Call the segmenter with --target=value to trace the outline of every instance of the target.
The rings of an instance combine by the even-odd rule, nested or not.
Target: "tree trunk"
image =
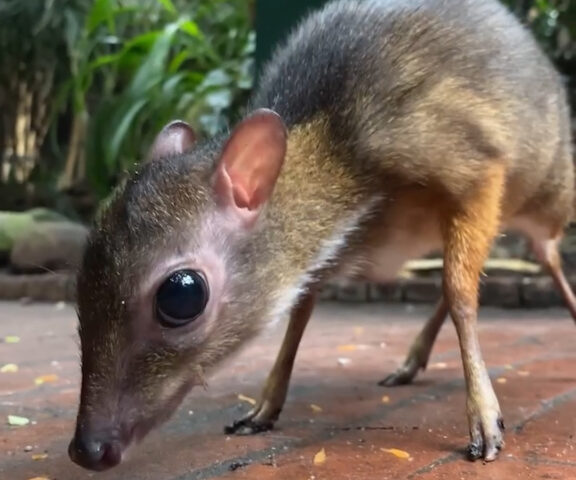
[[[65,168],[62,175],[59,180],[59,189],[62,191],[69,189],[84,179],[85,171],[85,143],[88,120],[88,116],[87,111],[83,110],[74,114],[71,130],[70,145],[68,151]]]

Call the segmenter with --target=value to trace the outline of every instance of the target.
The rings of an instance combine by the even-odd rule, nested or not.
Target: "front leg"
[[[385,386],[389,387],[410,384],[416,376],[419,371],[426,369],[431,352],[439,332],[443,324],[448,313],[448,306],[444,296],[442,296],[437,305],[434,313],[429,319],[413,342],[408,354],[403,365],[394,373],[388,376],[383,380],[379,382],[379,386]]]
[[[244,417],[236,421],[230,426],[225,426],[225,433],[229,434],[246,435],[254,434],[272,429],[282,410],[286,397],[297,351],[304,332],[314,307],[315,296],[312,292],[304,296],[293,310],[290,317],[286,333],[279,353],[273,368],[268,377],[261,396],[256,406]]]
[[[459,199],[453,211],[447,215],[443,225],[443,231],[445,247],[444,290],[458,335],[467,389],[467,413],[469,425],[470,441],[467,451],[469,459],[474,460],[482,458],[486,461],[494,461],[503,445],[503,434],[504,426],[498,400],[494,391],[482,356],[477,329],[478,291],[480,273],[494,237],[497,232],[500,215],[500,205],[505,175],[504,168],[498,164],[487,168],[476,189],[469,192],[466,199]]]

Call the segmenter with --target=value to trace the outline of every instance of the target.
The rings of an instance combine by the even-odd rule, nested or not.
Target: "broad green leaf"
[[[161,89],[162,95],[165,99],[176,98],[176,94],[178,93],[178,88],[186,76],[186,72],[181,72],[173,75],[165,80],[162,85]]]
[[[172,1],[170,0],[158,0],[158,1],[165,9],[166,10],[171,13],[177,13],[177,11]]]
[[[238,69],[239,76],[237,80],[237,84],[238,88],[247,90],[253,87],[253,82],[254,72],[253,73],[254,66],[254,62],[253,58],[248,58],[243,62],[242,62]]]
[[[157,40],[160,35],[162,35],[162,30],[147,32],[136,36],[128,41],[126,43],[122,51],[127,51],[135,49],[141,49],[145,51],[149,51]]]
[[[80,39],[81,33],[81,27],[79,23],[79,19],[71,9],[65,8],[64,11],[65,24],[64,27],[64,34],[69,51],[72,52],[77,45]]]
[[[237,114],[230,107],[241,105],[252,80],[252,57],[254,45],[248,5],[252,0],[71,0],[64,2],[53,0],[0,0],[0,39],[4,77],[9,79],[23,62],[27,67],[21,78],[25,83],[38,77],[37,72],[49,65],[56,72],[54,89],[42,85],[49,104],[46,108],[49,134],[42,149],[55,160],[38,164],[44,178],[57,179],[60,175],[55,165],[63,165],[66,152],[66,120],[70,112],[89,116],[89,131],[86,138],[86,163],[84,167],[93,193],[104,197],[121,174],[146,146],[159,123],[178,116],[187,119],[204,133],[213,133],[227,124],[229,116]],[[70,55],[61,55],[62,44],[67,45]],[[22,31],[31,31],[32,35],[22,36]],[[551,45],[554,38],[545,37]]]
[[[213,70],[209,72],[205,79],[203,83],[203,87],[214,86],[220,86],[229,84],[231,81],[231,77],[227,72],[220,68]]]
[[[187,50],[183,50],[172,59],[168,67],[168,72],[172,73],[178,71],[180,68],[183,62],[184,62],[190,58],[190,54]]]
[[[98,57],[93,61],[90,64],[90,68],[95,69],[105,65],[116,63],[118,62],[121,56],[121,54],[114,54],[112,55],[103,55],[99,57]]]
[[[180,28],[189,35],[193,37],[199,37],[200,35],[200,31],[198,25],[194,22],[190,20],[187,20],[182,22]]]
[[[168,59],[173,38],[179,27],[178,23],[173,23],[166,26],[162,32],[158,37],[144,62],[137,71],[129,88],[130,92],[134,94],[139,94],[149,89],[153,85],[160,82]]]
[[[113,125],[114,129],[114,132],[110,139],[110,143],[107,152],[107,164],[109,169],[113,170],[118,161],[122,144],[125,139],[134,119],[146,105],[148,102],[148,98],[142,98],[127,106],[126,110],[119,112],[119,119],[118,123]]]
[[[114,25],[113,18],[114,14],[113,9],[112,0],[95,0],[92,8],[88,15],[87,24],[87,29],[90,34],[101,25],[105,23],[110,31],[114,32]]]
[[[57,20],[57,16],[55,14],[55,0],[48,0],[44,2],[42,14],[39,20],[35,26],[31,30],[32,35],[36,37],[41,31],[50,26],[54,22],[55,16]],[[0,15],[5,14],[0,7]]]
[[[216,110],[222,110],[230,106],[232,99],[232,92],[228,89],[221,89],[208,93],[205,97],[206,103],[210,106]]]

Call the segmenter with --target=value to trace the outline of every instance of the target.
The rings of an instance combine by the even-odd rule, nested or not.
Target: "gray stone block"
[[[353,282],[348,284],[341,285],[337,286],[336,299],[343,302],[366,302],[368,298],[368,285],[364,282]]]
[[[526,307],[537,308],[556,306],[562,305],[563,301],[560,293],[554,283],[551,277],[547,276],[541,277],[527,277],[522,279],[521,288],[521,297],[522,305]]]
[[[417,278],[419,277],[407,279],[404,284],[404,292],[403,301],[410,303],[436,303],[439,299],[442,293],[442,278],[434,276],[436,277]]]
[[[521,306],[520,287],[521,278],[511,276],[509,277],[484,277],[481,279],[480,292],[480,304],[483,305],[513,308]]]
[[[393,282],[384,284],[379,284],[373,283],[368,286],[368,301],[379,302],[398,303],[403,301],[403,292],[404,282],[401,278]]]

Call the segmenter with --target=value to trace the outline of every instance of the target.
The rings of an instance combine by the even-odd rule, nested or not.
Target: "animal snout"
[[[82,467],[90,470],[99,471],[105,470],[113,467],[119,464],[122,458],[122,447],[120,442],[111,435],[107,435],[104,433],[95,434],[88,431],[77,431],[69,446],[68,451],[70,459]]]

